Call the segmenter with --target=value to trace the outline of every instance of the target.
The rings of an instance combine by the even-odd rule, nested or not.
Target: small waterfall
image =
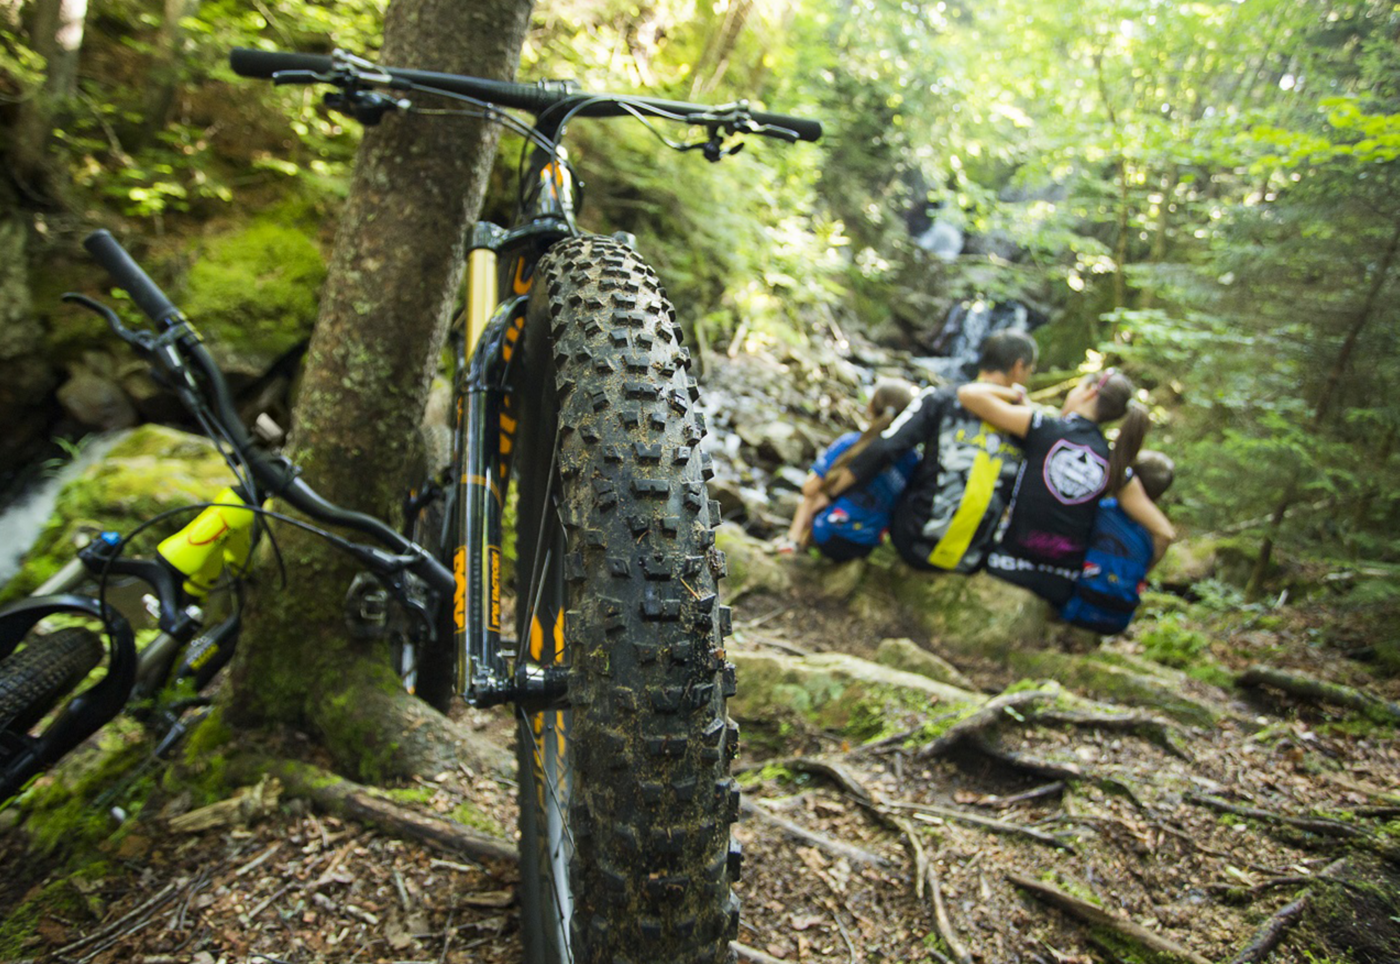
[[[958,304],[950,310],[942,330],[932,346],[937,355],[913,359],[920,368],[948,381],[958,381],[975,376],[975,368],[982,342],[990,335],[1004,331],[1031,331],[1043,319],[1019,302],[992,303],[980,300]]]
[[[85,437],[75,457],[56,471],[42,474],[31,482],[12,503],[0,511],[0,585],[8,583],[19,570],[21,559],[31,547],[51,515],[62,488],[91,465],[101,460],[124,433],[117,432]]]

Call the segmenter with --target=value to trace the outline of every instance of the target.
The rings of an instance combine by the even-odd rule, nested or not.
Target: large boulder
[[[724,523],[716,529],[716,546],[726,554],[728,573],[726,595],[733,598],[755,592],[782,593],[792,588],[794,570],[789,560],[774,554],[768,544],[749,535],[735,523]]]
[[[878,644],[874,662],[905,672],[913,673],[943,683],[971,691],[976,689],[975,684],[944,658],[919,645],[909,638],[886,638]]]
[[[181,305],[207,337],[209,350],[226,374],[253,378],[263,374],[281,357],[309,335],[317,313],[319,288],[326,274],[324,259],[313,241],[314,233],[296,225],[286,225],[275,215],[207,241],[186,277]]]

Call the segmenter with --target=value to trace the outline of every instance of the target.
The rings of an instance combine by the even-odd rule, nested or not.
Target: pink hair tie
[[[1108,382],[1117,372],[1115,368],[1110,367],[1104,371],[1095,386],[1096,391],[1102,391],[1105,386]]]

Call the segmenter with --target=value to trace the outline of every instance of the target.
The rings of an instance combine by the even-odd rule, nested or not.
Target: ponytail
[[[1128,404],[1127,411],[1111,449],[1107,492],[1111,495],[1116,495],[1126,483],[1128,470],[1136,460],[1150,425],[1150,418],[1146,408],[1135,401]]]
[[[878,385],[871,398],[870,407],[875,413],[875,417],[855,442],[833,461],[826,474],[823,486],[823,492],[840,470],[846,467],[866,448],[891,425],[913,398],[912,389],[906,383],[890,381]]]
[[[1095,413],[1095,422],[1104,423],[1124,418],[1111,450],[1107,492],[1115,496],[1126,482],[1129,468],[1134,464],[1150,425],[1150,418],[1146,408],[1134,400],[1135,386],[1128,377],[1116,369],[1110,367],[1100,375],[1096,384],[1097,391]]]

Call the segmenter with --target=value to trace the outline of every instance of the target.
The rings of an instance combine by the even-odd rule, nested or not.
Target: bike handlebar
[[[106,229],[95,231],[84,240],[84,246],[96,261],[112,275],[118,286],[128,292],[143,312],[155,322],[162,330],[175,322],[180,316],[180,312],[122,246]]]
[[[375,67],[384,79],[378,79],[372,72],[361,75],[361,80],[395,89],[406,89],[416,85],[468,96],[504,107],[528,111],[538,116],[557,109],[569,112],[576,108],[576,116],[593,117],[624,116],[630,107],[676,115],[681,119],[713,117],[714,106],[645,97],[588,94],[577,91],[565,91],[539,85],[490,80],[461,75],[391,67]],[[240,75],[254,78],[273,79],[275,74],[287,71],[330,72],[337,64],[332,56],[235,48],[230,55],[231,68]],[[749,115],[755,123],[792,132],[799,140],[816,141],[822,134],[821,122],[763,111],[752,111]]]
[[[370,536],[397,553],[415,557],[408,567],[440,591],[452,591],[453,575],[401,534],[371,515],[341,507],[325,499],[296,475],[296,470],[283,460],[273,459],[255,448],[241,420],[225,378],[197,335],[188,329],[170,333],[153,360],[174,375],[187,374],[191,365],[203,381],[199,393],[223,432],[224,439],[236,449],[258,483],[312,518]],[[183,321],[183,315],[119,242],[106,230],[97,230],[84,240],[84,246],[153,321],[167,330]],[[371,566],[377,561],[370,552],[360,550],[357,557]],[[379,560],[386,568],[395,562]],[[177,389],[184,379],[176,377]]]

